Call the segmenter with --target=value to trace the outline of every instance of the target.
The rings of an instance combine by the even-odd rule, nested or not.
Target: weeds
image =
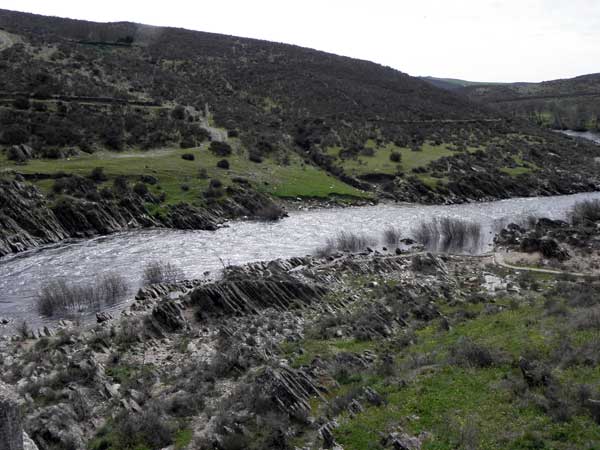
[[[576,203],[573,207],[570,213],[570,220],[575,225],[589,225],[600,221],[600,200],[586,200]]]
[[[151,261],[145,265],[143,275],[143,285],[149,285],[161,283],[174,283],[185,278],[182,270],[170,262],[157,260],[155,261]]]
[[[72,284],[63,279],[52,280],[43,284],[36,299],[36,305],[39,313],[45,316],[52,316],[58,313],[63,313],[67,311],[80,311],[98,307],[103,304],[113,304],[118,300],[126,295],[129,288],[124,278],[117,274],[113,273],[101,276],[93,283],[85,286]]]
[[[401,231],[397,228],[390,226],[384,230],[383,235],[383,241],[388,247],[393,248],[397,248],[399,245],[401,237]]]
[[[328,238],[324,247],[318,248],[315,252],[316,255],[321,257],[329,255],[335,251],[351,252],[357,252],[362,251],[376,244],[376,240],[373,238],[364,234],[358,234],[350,232],[341,231],[333,238]]]
[[[430,250],[446,252],[449,251],[457,251],[471,249],[475,249],[480,245],[482,234],[481,225],[477,223],[465,221],[460,219],[446,217],[439,219],[435,219],[429,222],[423,222],[411,231],[414,238]]]

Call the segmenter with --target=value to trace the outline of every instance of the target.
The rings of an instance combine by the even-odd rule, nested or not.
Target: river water
[[[379,238],[387,226],[399,227],[407,238],[411,234],[410,230],[420,223],[434,218],[453,217],[480,223],[483,231],[482,239],[475,253],[490,251],[494,232],[511,222],[525,221],[528,216],[564,218],[575,202],[587,199],[600,199],[600,192],[566,196],[519,198],[493,202],[443,206],[428,206],[412,204],[382,204],[373,206],[291,212],[288,218],[272,223],[248,221],[231,222],[228,227],[213,231],[186,231],[163,229],[151,229],[121,233],[93,239],[60,244],[0,259],[0,317],[11,318],[13,326],[25,320],[31,326],[38,327],[53,320],[40,317],[35,308],[35,298],[41,284],[49,280],[64,278],[71,282],[84,284],[103,274],[117,272],[126,278],[133,293],[140,285],[144,264],[159,259],[173,262],[183,270],[187,278],[201,278],[215,275],[226,264],[238,264],[261,260],[307,255],[323,244],[327,238],[342,230],[363,233]],[[118,309],[125,305],[119,303],[111,308]],[[0,335],[10,328],[0,328]]]
[[[582,132],[570,130],[561,130],[560,132],[569,136],[579,138],[585,139],[593,142],[597,144],[600,144],[600,133],[588,131]]]

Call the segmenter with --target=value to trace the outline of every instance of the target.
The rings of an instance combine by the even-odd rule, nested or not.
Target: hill
[[[429,76],[419,77],[420,79],[425,81],[435,86],[445,90],[454,91],[464,87],[473,86],[503,85],[507,83],[499,83],[483,82],[469,81],[460,79],[448,78],[441,78]]]
[[[480,86],[472,85],[456,91],[473,100],[494,108],[499,111],[516,115],[527,118],[537,123],[559,129],[573,129],[579,131],[600,129],[600,74],[590,74],[568,79],[563,79],[534,83],[518,83]]]
[[[239,216],[279,217],[272,199],[316,199],[320,201],[365,202],[383,198],[431,203],[448,203],[519,196],[561,194],[597,189],[598,182],[592,159],[600,155],[599,148],[550,133],[391,68],[368,62],[295,46],[201,32],[123,22],[103,24],[0,10],[0,169],[5,180],[0,188],[17,195],[0,205],[4,229],[0,237],[2,254],[57,240],[59,236],[87,236],[133,226],[214,227],[220,221]],[[23,218],[23,204],[40,209],[35,217]],[[35,186],[39,200],[19,198],[29,191],[28,183]]]

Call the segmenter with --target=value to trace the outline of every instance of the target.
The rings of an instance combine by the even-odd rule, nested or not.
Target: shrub
[[[185,153],[181,155],[181,158],[185,160],[191,161],[195,160],[195,158],[194,154],[189,153]]]
[[[127,178],[125,176],[121,175],[119,176],[118,176],[114,179],[113,184],[115,191],[120,192],[124,192],[128,190],[129,189],[128,182]]]
[[[184,120],[185,118],[186,112],[184,107],[180,105],[178,105],[172,110],[171,115],[171,117],[175,120]]]
[[[449,349],[450,361],[454,364],[461,366],[470,367],[484,368],[493,366],[495,363],[495,357],[489,349],[483,346],[473,342],[469,338],[462,337]]]
[[[231,146],[227,143],[224,142],[212,141],[209,148],[211,152],[217,156],[223,157],[230,156],[232,152],[232,150]]]
[[[23,127],[19,125],[12,125],[3,130],[2,137],[1,143],[8,145],[17,145],[27,143],[29,139],[29,134],[27,130]]]
[[[147,187],[145,183],[141,182],[139,182],[134,185],[133,190],[135,193],[141,197],[145,197],[148,193],[149,192]]]
[[[123,277],[115,273],[110,273],[97,278],[92,284],[83,286],[70,284],[64,279],[51,280],[43,284],[36,298],[36,305],[40,314],[46,316],[52,316],[58,313],[63,313],[70,310],[85,310],[93,307],[97,307],[103,303],[108,304],[114,303],[119,299],[126,295],[128,291],[128,285]]]
[[[23,96],[19,96],[13,101],[13,105],[16,109],[25,110],[29,109],[30,107],[30,102],[29,98]]]
[[[89,178],[98,183],[106,181],[109,178],[105,175],[103,167],[95,167],[91,172],[89,176]]]
[[[446,251],[455,250],[467,250],[469,247],[474,248],[478,246],[481,240],[481,225],[477,223],[465,221],[460,219],[446,217],[441,219],[435,219],[429,222],[423,222],[416,228],[412,230],[413,237],[427,248],[433,250]]]
[[[196,147],[197,143],[195,137],[191,135],[184,135],[180,143],[180,148],[185,149]]]
[[[143,284],[148,285],[162,283],[174,283],[184,278],[184,275],[181,269],[169,262],[162,261],[156,260],[158,261],[151,261],[145,265],[143,275]]]
[[[252,162],[258,163],[262,163],[263,162],[263,158],[261,153],[257,150],[254,149],[249,151],[249,160]]]
[[[344,231],[340,231],[334,238],[328,238],[325,246],[317,249],[315,253],[319,256],[324,256],[331,253],[333,250],[337,250],[347,252],[357,252],[365,250],[369,246],[375,245],[376,240],[364,234],[358,234]]]
[[[401,162],[402,156],[402,154],[398,152],[392,152],[390,155],[390,160],[397,163]]]
[[[123,412],[116,420],[117,445],[114,448],[162,448],[166,447],[172,443],[172,436],[173,430],[169,427],[168,423],[162,416],[162,412],[156,404],[140,413]]]
[[[392,248],[398,247],[401,238],[401,234],[400,229],[390,226],[384,230],[383,235],[383,242],[388,246]]]
[[[600,221],[600,200],[594,199],[596,200],[586,200],[576,203],[570,213],[570,219],[574,225],[588,225]]]
[[[230,165],[227,159],[223,159],[217,162],[217,167],[223,169],[228,170],[230,167]]]

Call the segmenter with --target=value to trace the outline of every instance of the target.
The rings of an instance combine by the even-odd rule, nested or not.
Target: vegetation
[[[45,282],[41,285],[40,291],[36,299],[36,303],[39,313],[45,316],[50,316],[71,311],[83,310],[91,308],[98,308],[103,305],[109,305],[114,303],[125,296],[129,290],[129,286],[123,277],[115,273],[109,273],[98,277],[95,282],[87,285],[75,285],[70,283],[63,279],[52,280]]]
[[[182,270],[171,262],[157,260],[149,262],[144,266],[142,283],[145,285],[149,285],[163,283],[174,283],[183,280],[185,276]]]
[[[570,218],[571,222],[575,225],[591,225],[599,221],[600,221],[600,200],[584,200],[586,201],[579,202],[575,204],[570,214]]]
[[[445,217],[426,222],[423,222],[411,232],[415,239],[429,249],[443,252],[450,251],[465,251],[478,246],[482,237],[481,234],[481,225],[474,222],[470,222],[455,218]]]
[[[326,256],[335,251],[350,252],[357,252],[362,251],[378,243],[375,239],[365,234],[359,234],[345,231],[341,231],[334,237],[328,238],[324,247],[320,247],[316,251],[317,256]]]

